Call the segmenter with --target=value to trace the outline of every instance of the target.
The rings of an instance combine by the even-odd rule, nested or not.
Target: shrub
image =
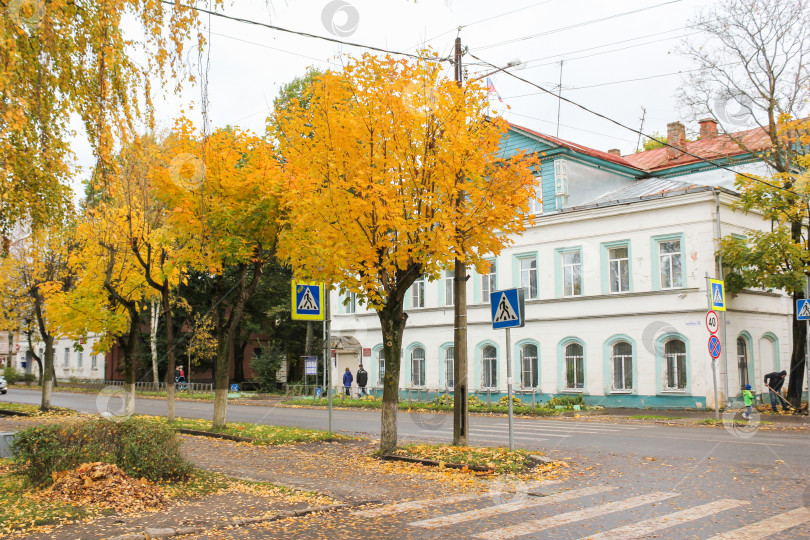
[[[516,406],[522,406],[524,405],[523,401],[516,396],[513,395],[512,398],[513,407]],[[504,396],[497,402],[501,405],[508,406],[508,396]]]
[[[433,401],[435,404],[443,406],[454,406],[454,401],[453,396],[450,395],[446,393],[436,397]]]
[[[12,367],[6,367],[3,371],[3,376],[8,384],[15,384],[19,380],[20,376],[16,369]]]
[[[471,394],[468,398],[468,406],[483,406],[484,402],[477,396],[475,394]]]
[[[115,422],[103,419],[62,423],[32,427],[17,433],[12,444],[16,469],[34,484],[50,481],[53,472],[73,469],[83,463],[99,461],[116,464],[129,475],[155,481],[186,478],[192,468],[180,454],[181,440],[170,426],[156,422],[132,418],[121,422]]]
[[[580,394],[569,396],[556,396],[547,402],[547,406],[556,406],[558,405],[563,406],[570,407],[574,405],[582,405],[584,401],[583,396]]]
[[[250,364],[255,373],[253,381],[257,383],[259,392],[270,392],[280,389],[280,384],[277,378],[277,373],[285,360],[286,356],[284,352],[275,348],[267,350],[262,349],[259,354],[255,354],[251,360]]]
[[[23,383],[24,381],[27,385],[28,384],[37,380],[37,376],[35,374],[31,373],[23,373],[21,379]]]

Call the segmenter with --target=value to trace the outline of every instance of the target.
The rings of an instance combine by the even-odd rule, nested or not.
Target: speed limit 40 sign
[[[718,316],[716,312],[712,310],[709,310],[706,316],[706,326],[709,332],[713,335],[718,331],[719,327],[719,320]]]

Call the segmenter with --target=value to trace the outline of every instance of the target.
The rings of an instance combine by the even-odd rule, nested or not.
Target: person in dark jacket
[[[353,380],[353,376],[348,366],[345,370],[343,377],[343,383],[346,396],[350,396],[350,391]]]
[[[780,372],[772,372],[765,375],[764,381],[769,390],[770,400],[773,412],[777,412],[777,404],[781,402],[783,411],[787,411],[787,401],[779,394],[784,384],[787,372],[783,370]]]
[[[362,398],[362,396],[367,396],[366,386],[368,381],[368,372],[364,368],[362,364],[360,364],[356,375],[357,379],[357,383],[359,390],[359,394]]]

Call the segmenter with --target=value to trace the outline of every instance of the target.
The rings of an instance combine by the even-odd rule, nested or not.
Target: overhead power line
[[[669,1],[658,4],[637,9],[577,23],[563,27],[548,30],[534,34],[478,47],[479,50],[497,47],[504,45],[548,35],[570,30],[597,23],[661,7],[672,4],[681,2],[683,0],[669,0]]]
[[[508,70],[501,70],[505,73],[514,78],[539,89],[543,92],[562,100],[576,107],[625,129],[642,136],[659,144],[666,147],[675,149],[684,154],[720,169],[726,170],[735,174],[778,190],[793,194],[800,198],[804,198],[802,195],[792,190],[734,170],[730,167],[721,164],[709,159],[687,151],[674,145],[631,127],[619,121],[595,111],[583,105],[568,98],[558,95],[552,91],[542,86],[517,75]],[[496,65],[482,59],[468,51],[467,54],[479,61],[486,63],[497,69],[501,69]]]
[[[343,45],[367,49],[388,54],[404,56],[421,60],[430,59],[420,55],[399,51],[392,50],[365,44],[345,41],[335,38],[294,30],[249,19],[227,15],[226,14],[184,4],[177,4],[172,0],[160,0],[163,4],[168,5],[173,7],[177,5],[184,8],[189,9],[212,16],[245,24],[249,24],[304,37],[331,42]],[[449,58],[436,58],[435,61],[449,61]]]

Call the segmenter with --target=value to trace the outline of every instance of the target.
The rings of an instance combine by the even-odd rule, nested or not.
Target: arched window
[[[537,347],[532,344],[528,344],[521,347],[520,351],[521,365],[521,386],[524,388],[533,388],[537,387],[539,382],[538,363]]]
[[[566,379],[565,381],[567,390],[582,390],[584,387],[584,353],[582,345],[574,342],[568,344],[565,348],[565,361]]]
[[[748,356],[747,343],[744,337],[740,336],[737,340],[737,355],[739,374],[740,387],[743,388],[750,383],[748,369]]]
[[[444,354],[444,369],[446,385],[447,388],[452,388],[454,385],[454,347],[446,347]]]
[[[616,343],[612,346],[611,353],[612,390],[617,391],[631,391],[633,387],[632,374],[632,345],[627,342],[621,341]]]
[[[685,390],[687,377],[686,368],[686,350],[685,343],[679,339],[672,339],[666,342],[664,349],[665,373],[664,390]]]
[[[425,353],[424,349],[418,347],[411,350],[411,386],[425,386]]]
[[[497,388],[497,356],[496,349],[492,346],[484,346],[481,353],[482,377],[481,388]]]
[[[384,349],[380,348],[377,353],[378,375],[378,385],[382,387],[384,383],[385,371],[385,364]]]

